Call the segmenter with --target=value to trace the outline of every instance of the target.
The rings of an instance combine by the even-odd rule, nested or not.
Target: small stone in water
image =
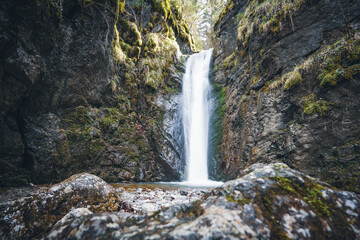
[[[180,190],[180,195],[185,196],[187,196],[188,192],[184,190]]]

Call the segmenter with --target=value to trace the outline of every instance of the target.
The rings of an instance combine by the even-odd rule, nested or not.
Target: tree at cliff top
[[[209,48],[213,46],[212,42],[214,37],[213,26],[216,20],[220,14],[223,8],[226,6],[227,0],[191,0],[193,1],[185,0],[171,0],[171,3],[174,4],[179,5],[182,10],[184,17],[189,24],[190,30],[194,37],[196,45],[199,49],[204,48],[204,49]]]

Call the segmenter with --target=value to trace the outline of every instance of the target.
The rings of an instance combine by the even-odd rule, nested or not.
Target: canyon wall
[[[360,89],[360,2],[349,0],[317,0],[309,1],[305,0],[285,1],[256,1],[230,0],[215,26],[217,42],[213,82],[217,86],[219,99],[223,99],[217,108],[217,117],[222,120],[217,122],[217,136],[221,139],[217,154],[218,173],[226,179],[237,178],[239,171],[252,164],[260,162],[264,163],[281,161],[296,169],[312,176],[320,178],[337,187],[360,192],[360,171],[359,167],[360,153],[359,140],[360,107],[359,103]]]
[[[105,1],[69,0],[4,1],[0,5],[0,182],[0,186],[25,185],[29,183],[44,183],[57,182],[73,174],[85,171],[97,175],[110,182],[125,181],[178,180],[183,173],[182,147],[178,144],[181,133],[172,127],[174,122],[178,122],[176,99],[181,87],[181,77],[183,66],[178,52],[189,53],[194,49],[193,39],[179,9],[175,6],[171,6],[167,0],[139,1],[109,0]]]

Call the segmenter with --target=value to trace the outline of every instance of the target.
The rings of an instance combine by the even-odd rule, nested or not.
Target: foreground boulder
[[[49,188],[40,188],[30,195],[16,200],[4,202],[0,204],[0,239],[22,239],[39,238],[53,227],[54,224],[66,215],[65,217],[85,215],[78,213],[81,211],[70,212],[72,208],[89,208],[85,213],[88,214],[93,212],[116,211],[121,207],[120,197],[114,188],[98,177],[87,173],[81,173],[73,176],[64,181]]]
[[[360,238],[360,221],[359,216],[360,195],[335,189],[324,183],[291,169],[284,164],[255,164],[242,172],[242,177],[232,181],[227,182],[221,187],[213,191],[202,200],[187,204],[178,205],[152,214],[140,215],[124,212],[85,214],[76,218],[67,218],[59,222],[48,235],[45,239],[87,239],[91,238],[102,239],[141,239],[146,237],[150,239],[213,239],[217,238],[232,239],[354,239]]]

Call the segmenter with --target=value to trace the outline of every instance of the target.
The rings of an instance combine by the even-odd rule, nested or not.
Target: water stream
[[[182,117],[184,136],[185,156],[187,165],[186,178],[184,184],[205,186],[212,185],[216,186],[222,183],[209,180],[208,175],[208,141],[209,123],[211,108],[211,86],[209,80],[210,63],[212,55],[212,48],[190,56],[186,64],[186,71],[183,78],[182,97]]]

